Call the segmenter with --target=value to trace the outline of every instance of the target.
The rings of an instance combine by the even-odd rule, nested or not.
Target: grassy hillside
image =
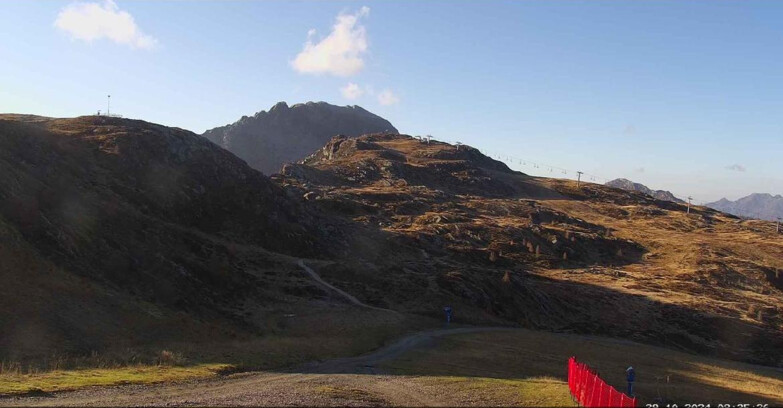
[[[333,226],[241,160],[199,136],[186,131],[133,120],[101,117],[58,119],[23,116],[0,116],[0,276],[4,284],[0,286],[0,360],[43,366],[56,355],[129,354],[128,360],[150,361],[164,344],[253,338],[275,332],[274,322],[283,309],[331,297],[308,278],[290,255],[326,254],[339,244],[340,233]],[[131,348],[144,350],[140,354],[116,352]]]
[[[454,307],[456,321],[469,324],[519,326],[556,332],[602,335],[711,356],[776,366],[783,366],[783,276],[783,242],[770,222],[745,221],[699,206],[686,213],[684,205],[594,184],[532,177],[519,173],[467,146],[423,142],[405,135],[379,134],[350,139],[339,136],[299,164],[289,165],[271,180],[202,137],[183,130],[133,120],[99,117],[58,119],[24,116],[0,116],[0,277],[0,360],[11,376],[49,370],[156,365],[164,350],[178,356],[177,367],[269,367],[369,350],[393,336],[440,319],[445,304]],[[323,289],[296,264],[303,257],[327,281],[366,303],[402,312],[405,318],[379,319],[346,308],[344,300]]]
[[[572,406],[567,383],[567,358],[573,355],[596,370],[602,378],[619,390],[625,390],[624,370],[632,364],[638,373],[634,391],[642,404],[664,401],[677,404],[764,403],[776,406],[783,404],[783,371],[766,367],[708,358],[636,343],[592,336],[569,335],[530,331],[515,331],[456,335],[437,339],[437,343],[431,347],[410,352],[393,361],[385,363],[383,367],[397,374],[417,376],[416,381],[447,394],[461,394],[472,398],[485,405],[546,406]]]
[[[362,257],[320,269],[322,275],[368,302],[436,316],[444,304],[454,305],[459,320],[472,323],[505,322],[559,331],[610,335],[711,355],[781,366],[783,279],[783,242],[771,223],[746,222],[704,207],[694,207],[688,215],[685,205],[599,185],[562,180],[530,177],[513,171],[468,146],[455,146],[439,142],[425,143],[409,136],[378,134],[355,139],[337,138],[298,165],[287,166],[277,181],[299,192],[325,211],[376,231],[383,239],[360,243]]]

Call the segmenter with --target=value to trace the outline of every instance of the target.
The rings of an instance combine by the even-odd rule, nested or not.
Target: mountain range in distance
[[[387,120],[368,111],[359,106],[337,106],[322,102],[311,102],[295,104],[289,107],[286,102],[279,102],[267,111],[261,111],[249,117],[245,115],[235,123],[207,130],[203,136],[244,160],[252,167],[268,175],[279,172],[284,164],[298,161],[325,145],[333,136],[340,135],[351,137],[374,133],[399,133],[397,129]]]
[[[744,218],[750,218],[773,221],[783,217],[783,196],[766,193],[754,193],[733,201],[723,198],[717,201],[704,204],[704,206],[733,215]],[[653,190],[642,184],[623,178],[617,178],[604,184],[608,186],[622,189],[628,191],[633,191],[640,192],[661,200],[684,203],[684,201],[674,196],[671,192],[663,190]]]
[[[744,218],[753,218],[773,221],[783,217],[783,196],[779,195],[773,195],[766,193],[754,193],[733,201],[723,198],[717,201],[704,205],[714,209]]]

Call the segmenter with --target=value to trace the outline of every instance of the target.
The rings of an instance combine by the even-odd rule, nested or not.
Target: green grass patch
[[[506,379],[478,377],[439,376],[437,377],[420,377],[418,380],[429,386],[448,390],[450,395],[460,395],[460,400],[489,405],[528,406],[574,406],[569,394],[566,382],[550,377],[534,377],[528,378]]]
[[[191,366],[135,366],[101,369],[62,370],[33,374],[0,374],[0,395],[21,394],[37,392],[48,392],[72,390],[92,386],[105,386],[125,384],[149,384],[181,381],[214,376],[233,369],[233,365],[223,364],[202,364]]]

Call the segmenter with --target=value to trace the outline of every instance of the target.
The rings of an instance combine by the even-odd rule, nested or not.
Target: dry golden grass
[[[592,201],[550,200],[541,203],[547,206],[593,223],[611,228],[614,236],[639,242],[648,251],[641,261],[621,267],[622,271],[628,273],[627,279],[605,279],[597,282],[595,276],[574,276],[563,270],[547,270],[542,272],[551,277],[596,284],[626,293],[640,294],[658,302],[681,305],[693,310],[739,319],[751,324],[764,325],[774,330],[783,330],[783,292],[775,289],[770,279],[783,274],[783,235],[774,234],[774,223],[761,221],[741,221],[720,215],[709,216],[679,211],[665,211],[659,216],[645,216],[640,205],[622,206],[629,215],[620,217],[607,215],[615,205]]]
[[[364,285],[355,284],[358,271],[326,276],[359,296],[367,287],[380,291],[386,304],[425,314],[442,307],[434,302],[445,299],[458,309],[460,320],[484,325],[494,317],[532,327],[616,335],[675,348],[783,367],[778,351],[783,333],[783,236],[775,234],[772,223],[744,221],[695,205],[687,215],[686,206],[595,184],[558,179],[535,178],[508,171],[476,151],[440,143],[422,143],[410,137],[374,135],[332,146],[334,154],[315,156],[309,163],[322,171],[317,178],[291,176],[285,181],[329,196],[329,210],[375,228],[422,251],[424,255],[391,252],[376,262],[383,273],[366,272]],[[437,279],[409,303],[406,275],[412,280],[424,275]],[[437,253],[437,262],[426,259]]]
[[[72,390],[92,386],[106,386],[124,384],[151,384],[165,382],[175,382],[218,375],[221,372],[234,369],[231,365],[223,364],[200,364],[200,365],[180,367],[163,365],[157,366],[142,366],[105,369],[89,369],[47,372],[34,374],[6,374],[0,375],[0,395],[29,393],[34,392],[48,392]]]
[[[465,402],[469,405],[488,406],[523,406],[527,407],[554,406],[572,407],[574,405],[568,393],[567,382],[551,377],[536,377],[520,379],[502,379],[483,377],[451,376],[425,376],[417,378],[413,381],[433,390],[433,392],[449,394],[451,398]]]

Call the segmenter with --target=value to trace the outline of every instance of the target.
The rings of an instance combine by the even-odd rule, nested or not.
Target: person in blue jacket
[[[452,309],[450,306],[446,306],[445,308],[444,306],[444,311],[446,318],[446,322],[448,325],[451,321],[452,317]]]
[[[633,397],[633,386],[635,379],[635,371],[633,367],[629,366],[626,370],[626,377],[628,385],[627,390],[627,395]]]

